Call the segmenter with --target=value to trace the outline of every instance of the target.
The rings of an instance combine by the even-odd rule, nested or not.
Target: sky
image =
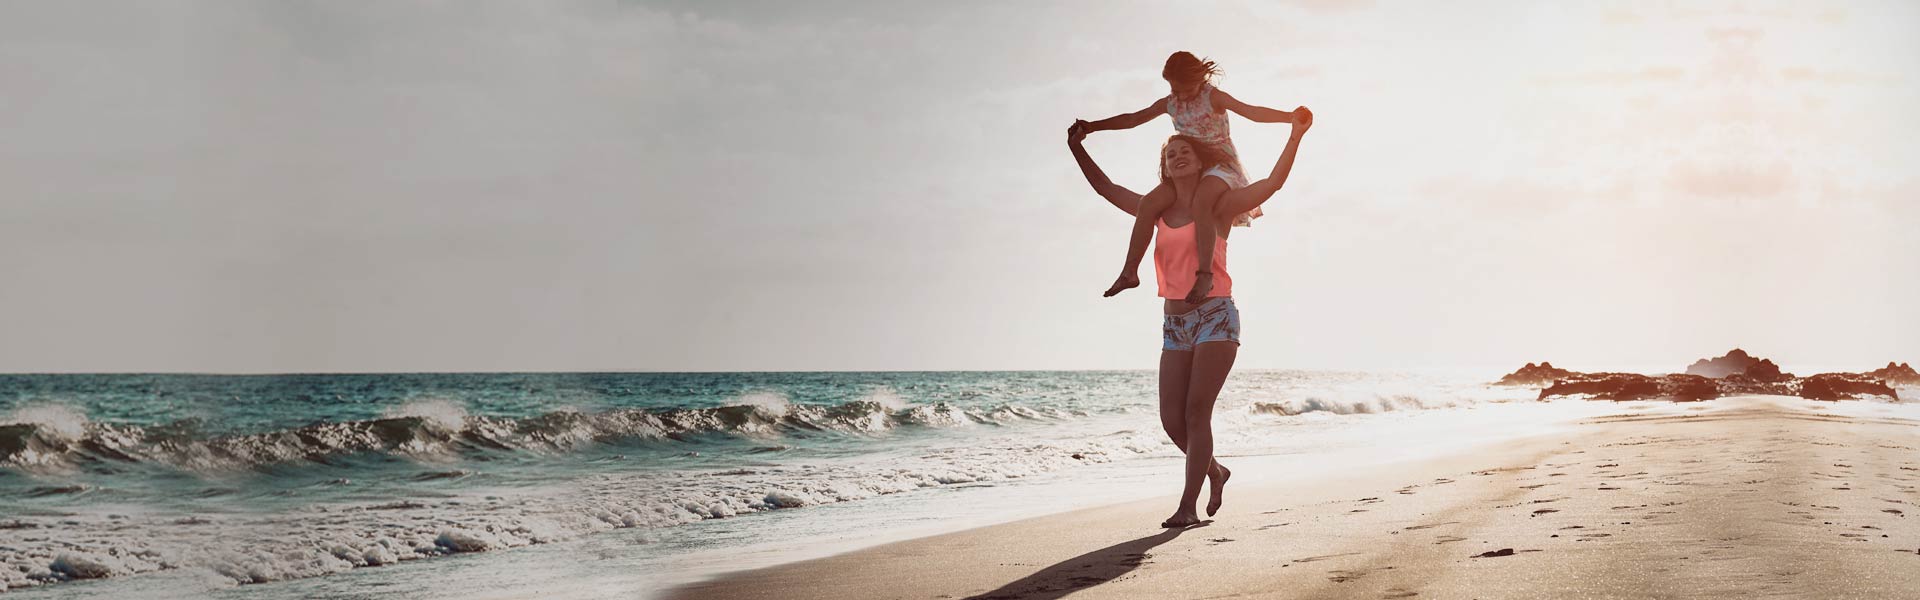
[[[1871,367],[1920,359],[1920,113],[1920,6],[1910,2],[1306,2],[824,3],[750,2],[17,2],[0,4],[0,372],[699,371],[1153,368],[1158,358],[1160,307],[1150,287],[1102,299],[1123,258],[1129,220],[1086,186],[1063,142],[1069,123],[1137,110],[1167,94],[1158,70],[1169,52],[1189,49],[1225,68],[1217,86],[1252,104],[1316,113],[1291,178],[1253,227],[1232,234],[1229,266],[1244,325],[1239,368],[1388,369],[1513,366],[1542,359],[1577,370],[1637,365],[1670,370],[1738,346],[1787,366]],[[1086,146],[1115,181],[1142,192],[1155,183],[1155,151],[1172,126],[1163,118],[1130,131],[1094,133]],[[1289,131],[1235,118],[1233,136],[1249,171],[1269,170]]]

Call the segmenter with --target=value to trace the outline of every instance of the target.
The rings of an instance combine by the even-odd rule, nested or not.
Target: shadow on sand
[[[1179,529],[1170,529],[1158,534],[1125,542],[1083,554],[1049,566],[1031,575],[986,593],[970,597],[965,600],[1051,600],[1114,580],[1134,570],[1146,560],[1148,550],[1178,537],[1182,532],[1207,526],[1212,521],[1205,521],[1195,526]]]

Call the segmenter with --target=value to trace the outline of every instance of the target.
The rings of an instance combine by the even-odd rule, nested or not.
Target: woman
[[[1160,409],[1163,428],[1186,455],[1184,486],[1179,506],[1162,527],[1185,527],[1201,523],[1196,506],[1201,484],[1212,480],[1208,516],[1217,513],[1230,471],[1213,459],[1212,408],[1237,355],[1240,319],[1231,297],[1231,279],[1226,270],[1226,241],[1233,218],[1259,207],[1282,187],[1291,170],[1300,141],[1312,123],[1311,112],[1302,106],[1294,112],[1293,127],[1288,143],[1268,178],[1242,187],[1232,187],[1222,156],[1193,139],[1177,135],[1168,140],[1161,152],[1161,185],[1144,197],[1111,181],[1081,145],[1087,129],[1081,122],[1068,129],[1068,144],[1090,186],[1115,207],[1130,214],[1161,207],[1154,247],[1155,272],[1160,296],[1164,298],[1163,346],[1159,369]],[[1129,252],[1128,267],[1137,266],[1143,252]],[[1123,286],[1129,268],[1115,286]]]

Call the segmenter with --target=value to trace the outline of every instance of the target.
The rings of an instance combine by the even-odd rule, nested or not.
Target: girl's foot
[[[1225,466],[1216,464],[1218,471],[1217,475],[1211,478],[1211,498],[1206,510],[1207,516],[1214,516],[1222,505],[1224,487],[1230,477],[1231,473]]]

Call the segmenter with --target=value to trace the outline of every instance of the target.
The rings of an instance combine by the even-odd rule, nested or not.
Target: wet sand
[[[1837,414],[1832,405],[1785,397],[1743,397],[1586,419],[1565,435],[1537,437],[1500,448],[1362,470],[1308,485],[1229,487],[1226,507],[1210,524],[1181,531],[1159,530],[1157,523],[1172,512],[1173,498],[1083,510],[881,546],[837,556],[725,576],[668,592],[673,599],[996,598],[1000,599],[1268,597],[1275,598],[1920,598],[1920,420]]]

